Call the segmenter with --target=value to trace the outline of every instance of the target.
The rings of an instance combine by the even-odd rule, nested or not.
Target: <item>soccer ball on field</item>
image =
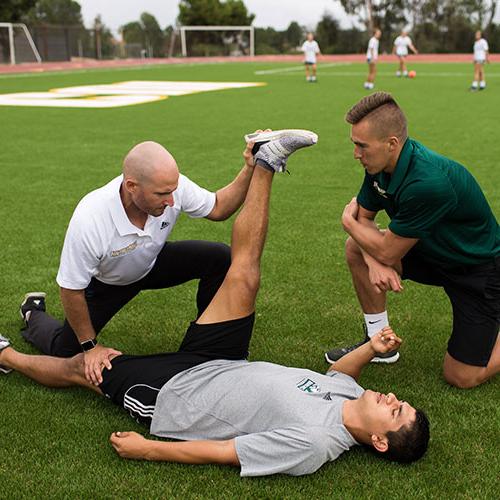
[[[416,72],[415,70],[412,70],[408,72],[408,77],[411,78],[415,78],[417,73]]]

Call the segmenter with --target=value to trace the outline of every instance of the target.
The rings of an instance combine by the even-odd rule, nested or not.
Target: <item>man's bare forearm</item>
[[[66,317],[80,343],[86,340],[93,339],[97,336],[91,322],[87,303],[84,290],[72,290],[60,287],[60,296]]]
[[[336,371],[347,374],[356,380],[359,380],[362,370],[371,360],[376,354],[370,342],[366,342],[366,343],[342,357],[331,366],[328,371]]]
[[[385,241],[384,232],[380,231],[373,220],[364,218],[360,218],[360,220],[351,219],[347,225],[344,225],[344,229],[356,242],[363,252],[377,261],[377,262],[387,266],[394,266],[401,258],[393,252],[393,249],[389,248]],[[370,263],[365,260],[368,266]]]
[[[233,215],[241,206],[245,199],[253,173],[253,167],[245,165],[233,181],[229,184],[216,192],[216,204],[214,208],[207,218],[211,220],[220,221],[225,220]]]
[[[165,461],[192,464],[221,464],[239,466],[239,461],[236,452],[234,439],[230,440],[220,441],[204,440],[206,441],[189,441],[171,442],[147,440],[143,459],[154,461]]]

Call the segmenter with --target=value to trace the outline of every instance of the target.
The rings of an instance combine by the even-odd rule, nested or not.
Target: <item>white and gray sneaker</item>
[[[245,135],[246,142],[255,142],[253,150],[255,164],[276,172],[285,172],[288,157],[297,150],[302,148],[311,146],[317,143],[318,137],[316,133],[306,130],[292,129],[284,130],[262,132]]]
[[[10,346],[10,340],[0,334],[0,351]],[[7,374],[11,372],[13,370],[8,368],[1,364],[0,365],[0,373],[3,374]]]

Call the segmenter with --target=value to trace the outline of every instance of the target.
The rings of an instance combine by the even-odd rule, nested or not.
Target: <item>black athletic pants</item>
[[[167,242],[159,254],[154,266],[146,276],[137,282],[125,286],[107,285],[93,278],[85,291],[85,295],[89,310],[91,321],[97,334],[117,312],[142,290],[169,288],[196,279],[200,279],[196,298],[199,317],[206,308],[222,283],[229,268],[231,259],[229,247],[225,244],[205,241],[182,241],[178,242]],[[67,320],[62,323],[44,312],[33,310],[28,325],[22,333],[23,337],[45,354],[62,357],[70,357],[82,351],[77,337]]]

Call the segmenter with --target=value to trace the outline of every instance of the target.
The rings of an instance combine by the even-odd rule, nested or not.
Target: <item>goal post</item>
[[[181,41],[181,46],[182,56],[187,58],[187,54],[186,33],[188,31],[248,31],[250,40],[249,41],[249,54],[252,58],[255,54],[255,32],[253,26],[180,26],[179,29]]]
[[[11,64],[16,64],[16,40],[20,36],[14,32],[16,30],[20,31],[25,38],[25,42],[27,41],[29,47],[37,62],[41,64],[42,60],[36,46],[30,33],[25,24],[21,23],[10,23],[0,22],[0,29],[7,29],[8,37],[8,41],[10,61]]]

